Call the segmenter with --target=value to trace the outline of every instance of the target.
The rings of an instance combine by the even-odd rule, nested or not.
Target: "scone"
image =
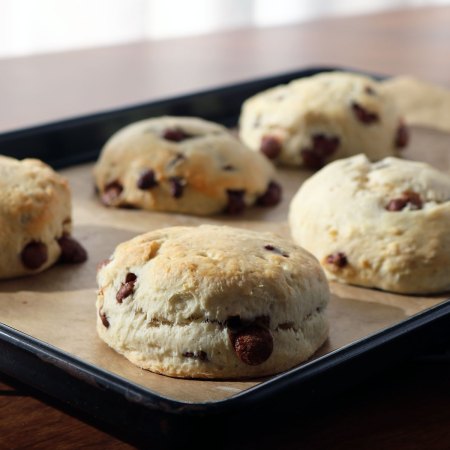
[[[40,272],[59,261],[73,263],[86,261],[87,254],[80,244],[71,237],[72,222],[71,217],[71,197],[68,182],[44,163],[35,159],[25,159],[21,161],[8,157],[0,156],[0,245],[2,250],[0,260],[0,278],[3,279],[27,275]]]
[[[230,214],[239,214],[249,205],[273,206],[279,202],[281,197],[281,186],[274,181],[275,173],[273,166],[263,157],[254,153],[245,147],[222,126],[202,119],[189,117],[160,117],[133,123],[113,135],[105,145],[95,169],[96,184],[102,201],[109,206],[134,207],[149,210],[185,213],[199,215],[207,215],[224,212]]]
[[[255,151],[260,151],[273,161],[288,165],[317,169],[331,161],[361,153],[365,153],[370,160],[378,160],[395,154],[408,143],[408,131],[397,111],[395,103],[381,88],[379,83],[366,76],[344,72],[328,72],[292,81],[288,84],[275,87],[253,96],[243,104],[240,120],[240,139]]]
[[[326,278],[317,260],[307,252],[290,241],[269,233],[263,233],[222,226],[203,225],[198,227],[174,227],[153,231],[120,244],[98,272],[97,329],[99,336],[110,346],[139,367],[174,377],[199,378],[236,378],[261,376],[276,373],[290,368],[309,358],[327,339],[328,327],[324,315],[329,296]]]
[[[376,163],[371,163],[364,154],[331,163],[315,174],[302,185],[292,201],[289,214],[290,228],[295,241],[313,253],[320,261],[329,279],[351,284],[377,288],[398,293],[421,294],[442,292],[450,290],[450,175],[441,172],[424,163],[408,161],[390,157]]]

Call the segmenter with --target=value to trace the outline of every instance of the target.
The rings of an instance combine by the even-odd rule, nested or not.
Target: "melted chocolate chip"
[[[103,313],[100,309],[99,311],[99,316],[102,322],[102,323],[105,328],[109,328],[110,325],[105,313]]]
[[[281,143],[279,139],[273,136],[263,136],[261,143],[260,151],[268,158],[272,160],[278,157],[281,152],[282,148]]]
[[[289,257],[289,254],[270,244],[266,245],[265,244],[264,248],[269,251],[271,251],[275,253],[283,256],[284,257]]]
[[[37,269],[47,262],[48,256],[47,246],[43,243],[34,241],[27,244],[23,249],[21,253],[21,259],[24,266],[29,269],[33,270]]]
[[[116,299],[118,303],[122,303],[122,301],[133,293],[134,289],[135,282],[137,278],[135,274],[130,272],[131,273],[127,273],[124,284],[123,282],[119,290],[116,295]]]
[[[272,180],[269,184],[265,193],[257,199],[256,204],[260,206],[273,206],[277,204],[281,201],[282,195],[282,190],[281,186],[277,183]]]
[[[150,189],[158,185],[158,183],[156,180],[155,172],[151,169],[148,169],[141,173],[141,174],[137,182],[137,187],[142,190],[145,190]]]
[[[396,131],[395,140],[395,147],[398,148],[403,148],[407,146],[409,142],[409,130],[406,126],[403,121],[400,121],[400,122]]]
[[[307,168],[313,170],[317,170],[321,168],[325,165],[325,159],[321,156],[317,154],[313,151],[309,149],[303,149],[301,150],[301,154],[303,161],[303,165]]]
[[[185,185],[184,180],[182,177],[170,177],[169,179],[172,197],[177,198],[178,198],[182,197]]]
[[[123,190],[123,186],[117,181],[113,181],[105,186],[104,190],[101,196],[101,200],[105,205],[109,206],[113,204],[118,197],[119,197]]]
[[[379,121],[379,117],[377,113],[374,113],[367,110],[357,103],[353,102],[351,106],[353,111],[353,112],[358,120],[363,123],[369,125],[371,124]]]
[[[336,252],[338,253],[331,254],[326,257],[326,262],[335,266],[341,268],[345,267],[348,263],[347,256],[342,252]]]
[[[180,128],[168,128],[163,131],[162,137],[166,140],[168,140],[174,142],[180,142],[187,139],[193,137],[187,133]]]
[[[394,211],[394,212],[403,210],[408,204],[411,210],[415,210],[422,209],[423,203],[420,195],[413,191],[406,191],[401,195],[403,196],[390,200],[385,209],[389,211]]]
[[[224,212],[231,215],[236,215],[241,213],[246,209],[246,205],[244,200],[245,190],[227,190],[228,202]]]
[[[64,235],[57,240],[60,247],[61,251],[59,262],[66,263],[81,263],[87,260],[88,255],[86,251],[78,241],[67,235]]]

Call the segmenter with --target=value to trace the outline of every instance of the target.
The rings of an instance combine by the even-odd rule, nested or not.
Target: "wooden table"
[[[450,87],[450,6],[388,12],[375,15],[323,20],[299,25],[259,30],[241,30],[202,37],[131,45],[0,61],[0,131],[7,130],[165,97],[310,66],[329,65],[358,68],[371,72],[391,74],[409,73]],[[283,419],[271,427],[262,427],[260,434],[252,439],[241,436],[238,441],[233,439],[232,429],[223,439],[232,448],[322,449],[341,448],[450,449],[450,362],[412,362],[399,368],[383,373],[348,390],[332,399],[325,408],[315,407]],[[0,375],[0,448],[76,448],[92,446],[112,448],[130,448],[128,444],[85,417],[59,403]],[[219,436],[214,445],[222,440]]]

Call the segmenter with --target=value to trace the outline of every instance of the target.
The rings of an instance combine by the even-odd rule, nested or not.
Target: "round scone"
[[[260,376],[276,373],[290,368],[309,358],[326,340],[329,330],[323,313],[329,297],[326,278],[317,260],[310,254],[290,241],[269,233],[263,233],[222,226],[203,225],[198,227],[175,227],[157,230],[139,236],[118,246],[111,257],[98,271],[97,328],[99,336],[110,346],[139,367],[170,376],[192,378],[236,378]]]
[[[283,164],[318,169],[333,160],[365,152],[370,160],[378,160],[384,157],[394,155],[408,143],[408,131],[400,117],[394,101],[389,97],[375,80],[362,75],[344,72],[328,72],[292,81],[288,84],[278,86],[257,94],[244,102],[240,119],[240,136],[243,142],[256,151],[260,151],[270,159]]]
[[[71,196],[67,181],[39,159],[25,159],[21,161],[8,157],[0,156],[0,244],[2,251],[0,259],[0,278],[3,279],[27,275],[40,272],[58,261],[76,263],[85,261],[88,255],[78,242],[71,238]]]
[[[303,184],[291,202],[289,217],[291,231],[295,241],[313,253],[320,261],[329,279],[351,284],[375,288],[404,294],[436,293],[450,290],[450,175],[441,172],[424,163],[389,157],[372,164],[365,155],[358,155],[350,158],[333,162],[315,174]]]
[[[171,117],[167,116],[145,120],[131,124],[114,134],[105,145],[95,169],[96,183],[103,203],[109,206],[133,207],[151,210],[206,215],[223,212],[231,214],[241,213],[246,207],[255,203],[262,206],[272,206],[278,203],[281,197],[281,186],[274,181],[275,169],[263,156],[257,155],[242,144],[223,126],[197,118],[189,117]]]

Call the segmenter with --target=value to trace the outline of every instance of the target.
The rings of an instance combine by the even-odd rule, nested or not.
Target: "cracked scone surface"
[[[96,183],[102,202],[109,206],[139,208],[149,210],[205,215],[220,213],[239,214],[249,205],[274,206],[281,199],[281,187],[275,180],[275,168],[261,155],[257,155],[245,146],[221,125],[193,117],[173,117],[168,116],[144,120],[127,126],[113,135],[105,145],[95,168]]]
[[[400,117],[393,99],[381,88],[379,83],[367,76],[343,72],[329,72],[294,80],[288,84],[278,86],[257,94],[244,102],[240,118],[240,136],[243,142],[256,151],[260,151],[273,161],[288,165],[301,166],[312,169],[318,169],[333,160],[364,153],[372,160],[377,160],[394,155],[408,143],[408,131]]]
[[[328,284],[322,269],[314,257],[291,241],[280,238],[270,233],[261,233],[224,226],[203,225],[198,227],[174,227],[149,232],[119,245],[112,256],[98,271],[97,328],[99,336],[110,346],[139,367],[170,376],[190,378],[241,378],[268,375],[286,370],[309,358],[326,340],[329,329],[323,313],[329,298]]]
[[[66,180],[41,161],[36,159],[25,159],[21,161],[8,157],[0,156],[0,242],[2,253],[0,260],[0,278],[4,279],[28,275],[40,272],[59,261],[70,262],[83,262],[86,258],[86,252],[71,236],[72,223],[71,214],[71,196],[68,184]]]
[[[346,159],[334,162],[319,171],[303,184],[291,202],[289,219],[292,235],[295,241],[313,253],[319,260],[331,280],[401,293],[419,294],[444,292],[450,290],[450,175],[439,171],[424,163],[403,160],[391,157],[372,164],[363,154]]]

